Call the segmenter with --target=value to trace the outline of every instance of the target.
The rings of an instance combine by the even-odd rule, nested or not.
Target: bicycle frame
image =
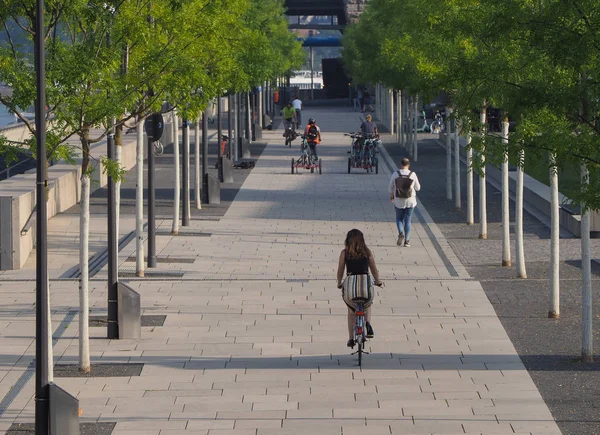
[[[291,169],[293,174],[295,169],[301,168],[308,169],[313,173],[317,168],[320,175],[322,172],[322,164],[321,159],[317,159],[305,135],[301,135],[302,140],[301,145],[301,153],[299,158],[297,159],[292,158]]]

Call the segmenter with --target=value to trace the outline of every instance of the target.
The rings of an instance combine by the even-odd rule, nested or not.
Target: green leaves
[[[86,155],[89,144],[102,139],[107,133],[107,119],[116,118],[118,123],[134,117],[142,118],[160,109],[165,101],[179,108],[183,115],[193,119],[215,97],[229,91],[247,90],[300,64],[304,53],[288,29],[282,0],[154,0],[150,2],[89,0],[46,0],[46,98],[52,122],[48,124],[48,149],[54,152],[54,157],[72,161],[75,150],[64,145],[69,137],[78,136],[83,144],[80,154]],[[35,1],[31,0],[4,0],[0,13],[0,35],[0,82],[9,84],[13,91],[12,96],[2,96],[0,101],[18,114],[34,104],[36,96],[33,46]],[[35,151],[35,139],[28,143]]]
[[[485,99],[493,106],[501,108],[518,125],[511,135],[511,154],[521,146],[527,147],[527,159],[541,159],[550,151],[556,154],[560,169],[587,163],[591,174],[590,185],[595,187],[600,169],[600,57],[600,0],[579,0],[575,2],[525,0],[370,0],[358,23],[347,30],[344,45],[345,63],[354,79],[363,82],[380,83],[426,97],[445,91],[455,108],[474,125],[479,125],[478,115],[472,111]],[[474,136],[473,149],[485,152],[489,161],[493,161],[504,152],[501,142],[490,136],[478,139]],[[600,209],[600,202],[588,187],[581,191],[577,184],[574,195],[583,203]]]

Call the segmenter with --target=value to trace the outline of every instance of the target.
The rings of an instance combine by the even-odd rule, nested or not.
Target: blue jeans
[[[396,212],[396,221],[399,233],[400,234],[404,234],[405,238],[405,242],[410,240],[411,220],[414,209],[414,207],[408,208],[400,208],[394,207]]]

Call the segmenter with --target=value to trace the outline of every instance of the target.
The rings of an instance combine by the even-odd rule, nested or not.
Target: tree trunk
[[[181,179],[180,156],[178,118],[174,110],[172,113],[173,149],[174,161],[174,198],[172,232],[173,235],[178,235],[180,226],[180,197]]]
[[[467,151],[466,149],[467,157],[467,225],[474,225],[474,190],[473,167],[473,151],[471,147],[472,137],[471,127],[471,123],[468,123],[467,126],[466,136],[467,142]]]
[[[251,100],[251,96],[250,92],[246,92],[246,110],[247,108],[246,116],[247,120],[246,129],[246,136],[249,142],[253,141],[252,140],[251,130],[252,128],[252,115]],[[306,123],[306,120],[303,120],[304,123]],[[246,158],[246,155],[241,157]]]
[[[454,146],[455,161],[455,206],[457,210],[460,210],[462,206],[461,192],[460,173],[460,145],[459,124],[457,120],[455,120]]]
[[[143,122],[140,122],[136,128],[136,277],[143,277],[145,272],[144,234],[143,225],[144,198],[143,194],[144,186],[143,176],[144,170],[144,143]]]
[[[508,156],[509,136],[509,127],[508,118],[505,118],[502,123],[502,141],[504,146],[503,150],[502,173],[502,228],[503,232],[502,255],[502,267],[511,267],[510,236],[510,227],[509,178]]]
[[[413,158],[414,150],[413,137],[412,133],[413,125],[412,115],[413,111],[412,109],[413,105],[412,101],[412,97],[406,97],[406,107],[405,111],[406,121],[406,146],[408,154],[411,159]]]
[[[417,133],[418,123],[418,116],[417,112],[418,104],[418,96],[415,96],[414,101],[413,114],[414,142],[413,161],[416,162],[418,161],[418,137]]]
[[[548,318],[560,318],[560,289],[559,256],[560,220],[559,222],[559,201],[558,178],[555,153],[551,153],[549,157],[550,161],[550,169],[551,205],[551,230],[550,273],[550,285],[551,289],[550,298],[550,306]]]
[[[201,194],[201,178],[200,155],[201,144],[200,135],[200,126],[201,118],[199,117],[196,121],[194,135],[195,139],[194,148],[194,163],[195,171],[194,184],[195,200],[197,209],[202,209]]]
[[[182,154],[183,158],[182,167],[182,183],[183,199],[182,222],[182,226],[188,226],[191,218],[190,195],[190,181],[189,177],[190,169],[190,151],[189,128],[189,122],[186,118],[182,118],[182,131],[183,147]]]
[[[523,229],[523,196],[524,182],[523,178],[524,172],[524,148],[521,146],[519,150],[519,162],[517,170],[517,180],[516,203],[515,207],[516,209],[516,245],[517,267],[518,277],[523,279],[527,278],[525,263]]]
[[[402,111],[404,106],[403,101],[403,95],[402,90],[399,89],[397,92],[397,99],[396,97],[397,105],[396,111],[397,113],[397,141],[401,146],[405,147],[403,131],[403,126]]]
[[[590,248],[590,212],[582,206],[581,225],[581,240],[582,262],[582,349],[581,353],[583,362],[593,362],[593,335],[592,288],[591,261]],[[581,176],[582,188],[589,183],[589,173],[586,164],[581,164]]]
[[[258,92],[258,111],[257,109],[258,115],[258,128],[262,129],[263,127],[263,96],[264,86]],[[219,138],[219,143],[221,142],[221,138]],[[228,100],[228,106],[229,104],[229,98]],[[263,84],[264,85],[264,81]]]
[[[394,93],[393,89],[388,89],[389,112],[388,116],[389,116],[390,129],[389,130],[391,135],[395,135],[394,120]]]
[[[453,110],[449,107],[445,107],[446,115],[446,132],[445,136],[446,158],[446,197],[448,200],[452,200],[452,160],[451,125],[451,121],[450,117]]]
[[[123,137],[123,124],[115,128],[115,162],[121,165],[122,161]],[[115,180],[115,184],[116,226],[116,230],[117,246],[119,239],[120,205],[120,193],[121,183],[120,179]],[[118,256],[118,249],[117,254]]]
[[[238,126],[239,126],[238,116],[239,116],[238,110],[239,100],[239,94],[234,94],[231,99],[232,105],[232,112],[233,117],[232,126],[232,136],[229,140],[228,144],[230,157],[233,162],[237,162],[238,158],[237,152],[237,148],[238,138],[240,134]]]
[[[481,110],[480,119],[482,140],[483,142],[480,156],[481,162],[481,173],[479,179],[479,198],[480,230],[479,239],[487,239],[487,217],[486,178],[486,172],[485,167],[486,163],[485,148],[486,122],[486,103],[484,100]]]
[[[89,126],[85,126],[81,135],[82,153],[81,199],[80,214],[80,253],[79,264],[81,273],[80,282],[80,289],[79,336],[79,370],[85,373],[90,373],[89,328],[89,270],[88,266],[89,256],[90,207],[90,191],[89,164]]]

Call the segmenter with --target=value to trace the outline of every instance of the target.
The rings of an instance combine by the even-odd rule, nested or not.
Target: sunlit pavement
[[[255,435],[316,434],[561,434],[548,409],[516,353],[479,283],[471,280],[421,205],[414,221],[410,248],[397,247],[393,208],[389,203],[387,189],[392,165],[384,150],[380,156],[379,175],[357,169],[347,172],[349,140],[342,132],[357,131],[361,115],[343,107],[304,111],[302,118],[315,117],[324,137],[318,151],[323,163],[323,173],[291,173],[291,160],[300,154],[299,138],[288,148],[284,147],[280,129],[263,134],[269,144],[224,217],[217,221],[193,220],[185,236],[158,236],[159,257],[174,260],[158,266],[166,277],[126,281],[141,293],[144,314],[168,316],[163,327],[144,327],[142,340],[105,340],[103,328],[92,328],[93,363],[130,362],[145,363],[141,376],[128,378],[60,378],[57,383],[80,399],[83,421],[117,421],[113,434],[251,434]],[[346,310],[335,282],[337,262],[347,230],[360,228],[373,252],[385,287],[378,290],[373,309],[374,339],[369,342],[361,370],[347,347]],[[33,283],[3,282],[0,287],[3,303],[0,315],[1,346],[0,398],[7,393],[31,361],[34,326],[32,315],[19,315],[19,308],[30,311],[33,295],[19,289],[32,289]],[[31,378],[0,419],[0,430],[5,430],[14,421],[33,422],[33,382]],[[77,282],[55,282],[52,303],[58,323],[77,306]],[[77,317],[54,346],[58,363],[77,363]],[[105,312],[106,292],[103,281],[94,281],[91,297],[94,314]]]

